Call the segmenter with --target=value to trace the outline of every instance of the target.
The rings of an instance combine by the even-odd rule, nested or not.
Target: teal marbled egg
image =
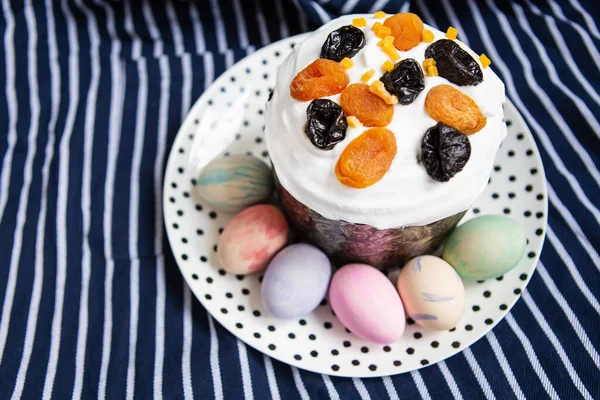
[[[471,219],[457,228],[449,237],[444,247],[443,254],[443,259],[453,266],[459,275],[466,280],[482,280],[499,277],[509,271],[517,265],[525,253],[526,239],[523,229],[512,219],[497,215],[487,215]]]
[[[231,156],[219,158],[209,163],[201,172],[195,187],[196,193],[211,207],[217,210],[225,212],[236,213],[247,207],[265,200],[271,195],[273,187],[272,174],[269,167],[262,161],[255,157],[246,155],[231,155]]]

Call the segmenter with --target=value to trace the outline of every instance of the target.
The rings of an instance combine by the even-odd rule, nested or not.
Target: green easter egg
[[[443,259],[453,266],[459,275],[466,280],[484,280],[501,276],[516,266],[524,255],[526,246],[526,238],[523,230],[513,219],[497,215],[485,215],[470,220],[458,227],[449,237],[444,247],[443,254]]]

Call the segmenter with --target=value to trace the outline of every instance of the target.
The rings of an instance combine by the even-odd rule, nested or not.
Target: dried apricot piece
[[[292,98],[301,101],[307,101],[340,93],[345,89],[349,82],[349,78],[345,70],[335,61],[324,59],[317,59],[297,74],[290,84],[290,94]]]
[[[486,124],[486,118],[482,113],[479,107],[472,98],[453,87],[449,85],[438,85],[431,89],[427,95],[425,102],[425,107],[430,116],[435,120],[450,126],[465,134],[469,135],[480,131]]]
[[[422,41],[423,24],[422,20],[415,14],[411,13],[400,13],[390,17],[385,20],[384,25],[390,28],[395,39],[394,44],[397,49],[403,51],[407,51],[418,45]]]
[[[380,127],[388,125],[391,121],[393,117],[393,107],[385,102],[382,98],[371,92],[368,85],[360,83],[350,85],[342,91],[340,98],[340,105],[347,116],[355,116],[364,126],[371,127]]]
[[[396,139],[394,133],[385,128],[373,128],[366,131],[358,137],[348,144],[340,156],[335,168],[335,172],[338,179],[342,184],[356,188],[365,188],[372,185],[381,180],[390,168],[397,151]]]

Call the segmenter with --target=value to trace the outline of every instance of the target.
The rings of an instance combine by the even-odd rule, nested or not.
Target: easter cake
[[[491,173],[495,156],[507,132],[503,119],[504,85],[489,66],[490,60],[484,55],[478,55],[457,39],[457,31],[451,27],[445,33],[424,24],[418,16],[408,13],[392,15],[378,14],[343,16],[323,26],[298,45],[280,67],[275,88],[267,107],[265,126],[266,142],[273,166],[281,205],[296,234],[324,250],[336,263],[349,262],[366,263],[381,268],[402,264],[416,256],[433,253],[442,243],[485,188]]]

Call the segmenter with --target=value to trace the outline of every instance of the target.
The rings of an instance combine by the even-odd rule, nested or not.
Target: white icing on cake
[[[364,189],[349,188],[338,181],[334,169],[340,155],[349,143],[369,128],[348,128],[346,138],[331,150],[321,150],[312,145],[304,131],[307,119],[306,110],[311,101],[301,102],[290,97],[289,86],[296,74],[319,57],[321,48],[329,33],[342,26],[351,24],[353,18],[364,17],[367,21],[367,27],[362,28],[366,39],[366,46],[352,58],[354,66],[347,72],[351,83],[358,83],[364,72],[374,68],[376,74],[368,83],[380,78],[383,73],[381,66],[389,58],[377,44],[379,40],[370,28],[375,21],[385,21],[369,15],[352,15],[339,18],[323,26],[298,45],[280,67],[272,100],[268,103],[266,115],[266,141],[268,150],[280,183],[293,197],[326,218],[370,225],[380,229],[427,224],[468,209],[485,188],[491,172],[496,153],[506,134],[502,105],[505,100],[504,85],[490,67],[482,68],[484,80],[477,86],[457,86],[440,77],[425,77],[425,88],[410,105],[395,105],[393,121],[386,127],[395,133],[398,150],[390,169],[380,181]],[[487,124],[482,130],[468,137],[471,144],[471,156],[464,169],[447,182],[439,182],[429,177],[423,165],[418,161],[422,138],[428,128],[436,124],[423,107],[428,90],[440,84],[450,84],[473,98],[487,118]],[[429,44],[423,42],[407,52],[399,52],[401,59],[414,58],[422,65],[425,50]],[[445,34],[426,25],[435,34],[435,40],[445,38]],[[461,42],[456,42],[479,62],[479,57]],[[327,97],[339,104],[339,95]]]

